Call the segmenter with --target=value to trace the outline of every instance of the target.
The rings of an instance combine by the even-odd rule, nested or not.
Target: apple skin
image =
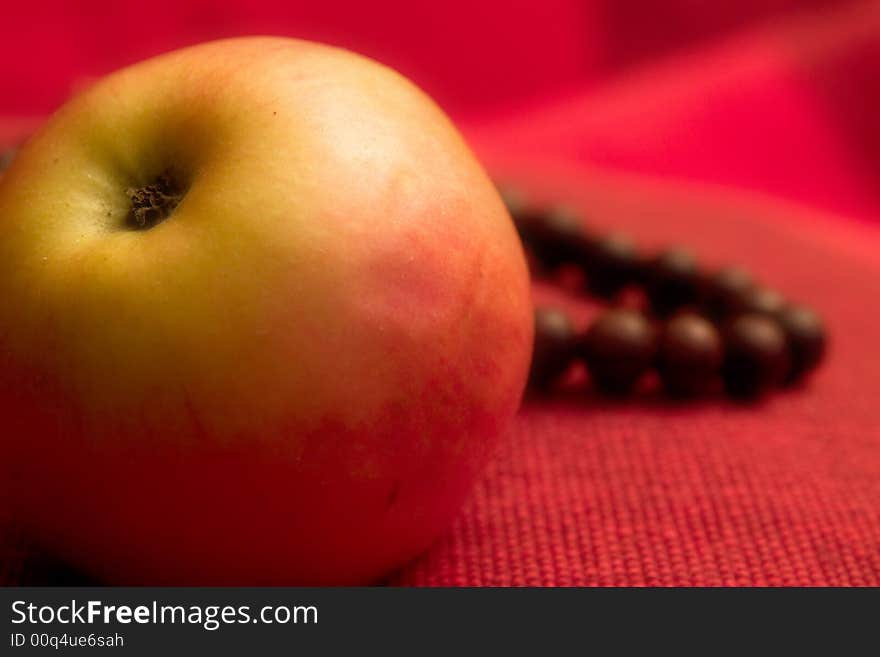
[[[109,584],[308,585],[369,583],[416,556],[447,528],[520,402],[531,352],[532,319],[528,277],[521,246],[496,190],[452,124],[424,94],[398,74],[359,55],[307,42],[274,38],[248,38],[214,42],[160,56],[111,75],[68,102],[23,148],[0,181],[0,489],[14,517],[39,544]],[[169,167],[190,187],[171,217],[146,231],[127,228],[128,188],[148,184]]]

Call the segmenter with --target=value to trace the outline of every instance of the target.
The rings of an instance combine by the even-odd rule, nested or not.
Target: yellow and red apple
[[[417,554],[447,527],[521,399],[531,348],[532,319],[525,262],[513,226],[494,187],[450,121],[422,92],[390,69],[342,50],[294,40],[250,38],[211,43],[162,56],[110,75],[67,103],[22,149],[0,183],[0,494],[37,542],[107,582],[165,584],[316,584],[369,582]]]

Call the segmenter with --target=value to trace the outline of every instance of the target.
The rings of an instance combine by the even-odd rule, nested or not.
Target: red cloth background
[[[162,50],[216,36],[267,31],[332,41],[375,55],[415,78],[450,110],[495,175],[520,182],[536,194],[576,203],[595,226],[627,229],[648,247],[674,242],[693,244],[710,264],[741,262],[795,299],[815,305],[828,319],[833,345],[825,366],[801,389],[781,393],[756,406],[719,400],[677,406],[649,393],[633,401],[609,402],[586,392],[527,402],[454,527],[425,555],[390,578],[390,583],[429,585],[880,585],[880,314],[873,306],[880,297],[880,121],[880,5],[876,2],[761,0],[697,3],[686,0],[570,0],[421,3],[387,0],[377,2],[263,3],[154,0],[148,13],[139,5],[95,0],[51,6],[25,2],[5,9],[0,32],[0,142],[28,132],[31,121],[55,107],[82,79]],[[73,574],[28,549],[20,537],[7,536],[0,552],[0,584],[75,581]],[[582,320],[592,309],[540,285],[535,299],[565,304]]]

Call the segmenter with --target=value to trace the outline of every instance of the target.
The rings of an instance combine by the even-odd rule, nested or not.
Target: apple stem
[[[127,220],[130,227],[137,230],[143,230],[151,228],[168,218],[172,213],[184,196],[184,192],[170,173],[166,172],[156,178],[153,183],[137,188],[128,188],[124,191],[131,201],[131,208],[128,215]]]

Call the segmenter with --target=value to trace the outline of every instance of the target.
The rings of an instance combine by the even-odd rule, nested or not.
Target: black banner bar
[[[728,646],[735,637],[761,636],[761,646],[768,647],[774,635],[781,637],[780,647],[791,647],[791,637],[809,638],[821,630],[840,628],[835,644],[855,637],[858,627],[869,628],[876,640],[878,590],[732,589],[562,589],[247,588],[0,588],[4,622],[0,655],[51,653],[151,655],[253,655],[286,654],[399,652],[412,655],[440,649],[457,652],[481,644],[492,648],[488,654],[531,646],[541,654],[582,653],[603,647],[638,649],[647,640],[657,646],[678,647],[699,636],[722,637]]]

